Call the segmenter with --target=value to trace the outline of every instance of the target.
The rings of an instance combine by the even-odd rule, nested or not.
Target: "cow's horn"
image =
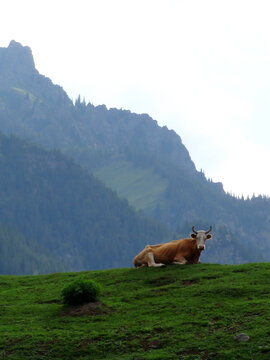
[[[207,234],[210,232],[211,232],[212,228],[212,227],[211,225],[209,229],[209,230],[204,233]]]
[[[192,230],[195,234],[199,233],[194,229],[194,225],[192,228]]]

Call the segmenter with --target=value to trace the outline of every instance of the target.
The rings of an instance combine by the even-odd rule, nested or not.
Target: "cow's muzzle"
[[[199,245],[198,248],[198,250],[203,251],[205,248],[205,246],[203,245]]]

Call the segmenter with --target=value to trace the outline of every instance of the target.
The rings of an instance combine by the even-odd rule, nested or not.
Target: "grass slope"
[[[270,279],[269,275],[270,263],[231,266],[202,264],[182,266],[169,266],[165,268],[121,269],[113,270],[31,276],[0,276],[0,282],[0,350],[0,359],[154,359],[270,359],[270,353]],[[101,303],[74,308],[64,308],[60,301],[61,289],[68,283],[76,278],[93,279],[99,282],[103,288]],[[241,343],[236,341],[233,336],[243,332],[250,336],[249,342]]]
[[[161,200],[167,188],[167,181],[155,173],[152,169],[136,167],[130,161],[116,161],[108,165],[97,168],[93,173],[110,188],[114,189],[120,197],[128,199],[129,203],[138,210],[143,210],[146,212],[153,211]]]

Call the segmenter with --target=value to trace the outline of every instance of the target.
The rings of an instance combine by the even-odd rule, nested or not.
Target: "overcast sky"
[[[50,77],[54,83],[61,85],[71,98],[75,99],[79,94],[94,105],[105,104],[108,108],[113,107],[127,109],[139,113],[147,113],[161,124],[173,129],[180,135],[198,170],[203,169],[207,177],[223,183],[225,190],[237,195],[270,194],[270,1],[226,0],[161,0],[9,0],[1,2],[0,25],[0,47],[6,47],[12,39],[32,49],[36,66],[40,73]]]

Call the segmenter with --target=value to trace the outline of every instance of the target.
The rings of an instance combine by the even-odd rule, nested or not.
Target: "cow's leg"
[[[162,263],[156,263],[154,258],[154,254],[153,253],[149,251],[147,254],[147,262],[149,267],[161,267],[166,265]]]
[[[145,267],[148,265],[144,263],[135,267],[137,268],[135,269],[143,268],[141,267]]]
[[[200,263],[199,258],[200,260],[200,253],[194,257],[193,262],[195,264],[196,264]]]
[[[183,257],[181,256],[177,256],[179,257],[175,257],[172,263],[172,264],[181,265],[187,264],[188,261]]]

